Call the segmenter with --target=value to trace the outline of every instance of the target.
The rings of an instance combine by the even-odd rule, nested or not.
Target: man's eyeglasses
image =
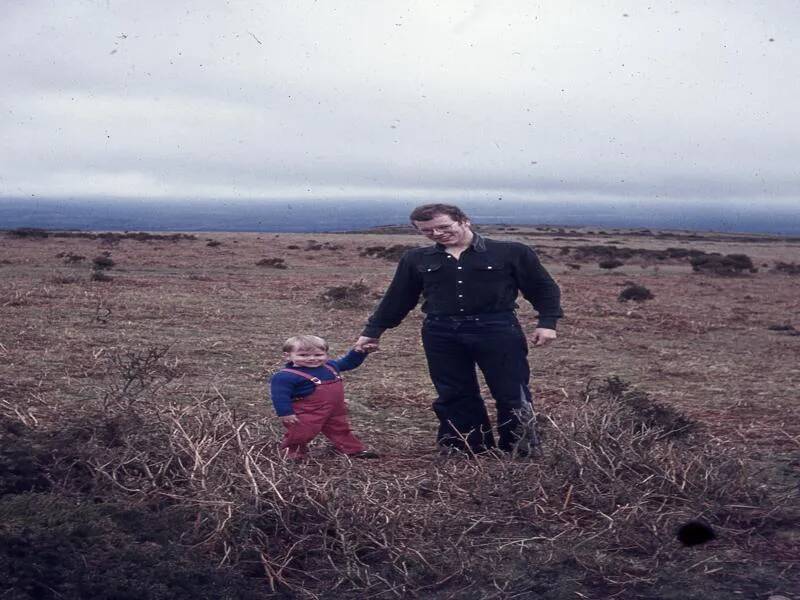
[[[431,235],[437,233],[446,233],[453,230],[455,226],[457,226],[459,222],[454,222],[447,225],[438,226],[429,228],[418,228],[418,231],[424,235]]]

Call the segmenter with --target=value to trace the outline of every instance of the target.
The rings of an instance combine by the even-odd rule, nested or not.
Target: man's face
[[[467,221],[459,222],[454,220],[448,215],[440,215],[436,214],[431,220],[423,221],[411,221],[418,231],[436,242],[446,246],[458,246],[467,245],[471,239],[472,233],[469,226],[471,222]]]

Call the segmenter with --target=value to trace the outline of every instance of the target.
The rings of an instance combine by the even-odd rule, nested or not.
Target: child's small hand
[[[279,417],[282,423],[287,426],[292,425],[299,423],[299,418],[294,414]]]
[[[362,346],[356,350],[361,351],[368,354],[374,352],[379,351],[379,346],[378,342],[368,342],[361,345]]]
[[[373,338],[364,336],[360,336],[356,342],[354,346],[354,350],[358,352],[364,352],[368,353],[379,350],[379,338]]]

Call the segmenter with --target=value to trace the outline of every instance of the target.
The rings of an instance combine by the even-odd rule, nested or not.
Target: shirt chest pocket
[[[428,264],[422,264],[417,266],[417,271],[423,281],[427,285],[441,281],[444,274],[441,264],[433,263]]]
[[[495,262],[486,262],[488,263],[483,263],[472,265],[471,269],[478,280],[494,280],[505,277],[508,273],[508,270],[503,263]]]

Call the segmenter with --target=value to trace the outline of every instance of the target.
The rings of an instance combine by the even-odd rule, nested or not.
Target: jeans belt
[[[465,315],[427,315],[425,320],[436,321],[449,321],[453,322],[476,321],[493,317],[506,316],[510,317],[515,315],[514,311],[502,311],[504,312],[484,313]]]

